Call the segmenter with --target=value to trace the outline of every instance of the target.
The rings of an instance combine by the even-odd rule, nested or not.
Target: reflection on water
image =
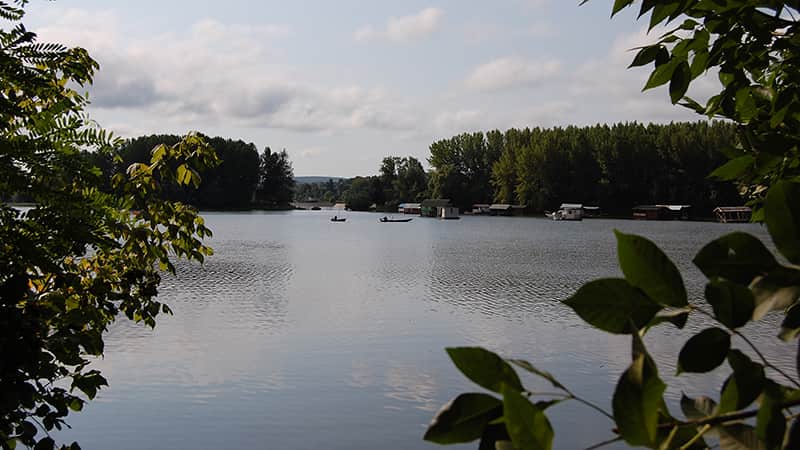
[[[630,340],[589,329],[558,301],[572,294],[583,283],[594,278],[619,275],[613,229],[642,234],[660,244],[677,263],[694,298],[702,297],[703,277],[690,263],[695,252],[708,240],[738,228],[765,237],[759,226],[704,223],[589,220],[577,223],[502,217],[465,217],[459,221],[416,220],[406,224],[380,224],[374,214],[348,213],[347,223],[330,223],[326,212],[208,214],[205,219],[215,234],[210,243],[216,252],[204,265],[179,264],[177,277],[165,276],[159,297],[173,308],[175,315],[162,317],[154,331],[122,321],[114,325],[108,335],[106,357],[96,362],[112,385],[70,422],[75,426],[62,439],[79,439],[85,449],[118,448],[235,449],[268,448],[424,449],[433,447],[420,439],[434,411],[458,392],[481,390],[458,373],[443,350],[446,346],[483,345],[506,356],[525,358],[552,372],[575,391],[600,404],[609,405],[615,381],[629,363]],[[673,379],[675,357],[689,334],[664,326],[645,338],[671,386],[666,396],[674,403],[681,391],[697,395],[717,388],[726,375],[723,369],[706,376],[683,376]],[[552,409],[557,448],[584,447],[609,437],[611,424],[604,418],[581,406],[567,405]],[[790,352],[774,338],[774,318],[749,327],[763,348],[783,367],[794,367]],[[550,390],[541,381],[522,375],[528,387]],[[687,327],[695,332],[709,325],[696,317]],[[580,425],[582,433],[565,432]]]

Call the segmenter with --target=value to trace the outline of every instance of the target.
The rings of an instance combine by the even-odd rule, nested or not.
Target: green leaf
[[[771,253],[758,239],[749,234],[741,232],[734,232],[716,239],[702,248],[692,262],[710,279],[717,277],[727,279],[745,285],[749,285],[755,277],[764,275],[779,265]]]
[[[555,387],[566,391],[567,390],[553,375],[546,371],[541,370],[535,367],[530,363],[528,361],[516,359],[510,359],[507,361],[527,371],[545,379],[551,383]]]
[[[634,329],[631,324],[637,329],[647,324],[661,308],[639,290],[623,279],[602,279],[592,281],[584,285],[571,297],[563,302],[569,306],[584,320],[595,327],[611,333],[622,334],[630,334]]]
[[[35,446],[32,448],[35,450],[52,450],[55,448],[55,444],[54,440],[50,437],[45,437],[37,442]]]
[[[683,98],[687,90],[692,79],[692,72],[688,63],[684,59],[675,69],[670,80],[669,90],[672,103],[675,104]]]
[[[471,442],[481,437],[485,426],[492,420],[502,415],[502,402],[498,399],[487,394],[475,393],[466,393],[458,396],[442,407],[429,426],[424,436],[424,440],[444,444]]]
[[[725,181],[730,181],[738,179],[741,176],[751,167],[755,164],[755,158],[750,155],[745,155],[729,160],[728,162],[714,170],[709,176],[709,178]]]
[[[502,390],[503,398],[503,413],[507,430],[516,449],[547,450],[552,448],[554,433],[550,423],[543,411],[529,401],[516,389],[504,385]]]
[[[755,306],[753,313],[753,320],[759,320],[765,316],[768,312],[776,310],[783,310],[794,304],[800,297],[800,270],[780,266],[765,276],[757,278],[750,286],[754,296]]]
[[[735,95],[735,106],[741,122],[747,123],[758,114],[758,110],[756,102],[752,94],[752,87],[745,87],[738,90]]]
[[[658,45],[652,45],[640,49],[628,68],[639,67],[650,63],[654,61],[662,47]]]
[[[479,450],[498,450],[506,448],[514,450],[513,446],[510,441],[510,437],[507,431],[504,423],[493,423],[497,421],[495,421],[485,427],[479,445]],[[504,447],[504,443],[508,443],[508,447]]]
[[[730,348],[731,341],[730,336],[727,332],[719,328],[714,327],[703,330],[689,339],[680,351],[678,361],[677,373],[685,372],[700,373],[709,372],[723,363]]]
[[[499,440],[494,442],[494,444],[492,448],[494,450],[518,450],[514,447],[513,442],[506,440]],[[481,449],[483,448],[482,446]]]
[[[550,407],[565,401],[569,399],[567,398],[559,398],[561,399],[549,400],[544,400],[538,401],[534,403],[536,407],[544,411],[545,410]]]
[[[656,431],[658,419],[658,411],[663,400],[662,396],[666,386],[659,378],[654,369],[646,362],[647,356],[641,353],[620,378],[616,387],[612,400],[613,414],[620,435],[628,444],[636,446],[652,446],[656,439]]]
[[[523,389],[517,374],[511,366],[496,354],[479,347],[457,347],[445,349],[449,356],[460,371],[468,378],[480,386],[500,394],[502,384],[521,391]]]
[[[765,386],[757,416],[756,429],[756,435],[765,445],[769,450],[780,450],[782,445],[786,428],[786,419],[782,412],[782,398],[779,388],[775,383],[770,381]]]
[[[708,302],[712,306],[714,313],[716,319],[729,328],[734,329],[744,326],[751,319],[755,305],[755,301],[752,292],[745,286],[725,280],[714,280],[706,286],[705,296]]]
[[[691,398],[682,393],[680,404],[682,410],[687,419],[700,419],[715,415],[716,413],[717,405],[715,401],[709,397],[703,396]]]
[[[191,170],[187,164],[181,164],[176,170],[177,181],[179,185],[188,185],[192,180],[192,174]]]
[[[100,387],[108,385],[107,380],[97,371],[92,371],[81,375],[74,375],[72,383],[72,389],[76,388],[80,390],[91,400],[96,396],[97,391]]]
[[[800,264],[800,183],[781,181],[771,187],[764,202],[765,220],[770,234],[778,250],[793,264]]]
[[[720,450],[766,450],[764,444],[758,439],[755,428],[749,425],[739,423],[718,427]]]
[[[646,83],[643,91],[651,89],[665,84],[671,80],[676,67],[680,64],[681,60],[673,58],[667,62],[658,66],[651,74]]]
[[[673,324],[677,329],[683,329],[687,322],[691,310],[687,308],[688,309],[677,309],[659,312],[644,328],[645,330],[666,322]]]
[[[770,121],[770,127],[775,128],[784,122],[785,117],[789,110],[788,106],[780,109],[772,114]]]
[[[677,11],[678,11],[680,5],[678,1],[675,1],[671,3],[659,3],[655,5],[651,14],[651,19],[649,25],[648,31],[653,29],[660,23],[666,19],[667,19]]]
[[[781,324],[781,330],[779,336],[783,341],[790,341],[800,336],[800,303],[796,303],[787,310],[786,315]]]
[[[167,153],[167,147],[165,144],[161,144],[156,146],[152,151],[151,163],[155,163],[161,161]]]
[[[708,51],[701,51],[696,53],[692,61],[690,69],[692,79],[696,78],[703,74],[707,69],[710,55],[709,55]]]
[[[800,418],[795,418],[792,423],[792,424],[788,433],[787,441],[785,449],[795,449],[800,448]]]
[[[632,4],[634,0],[615,0],[612,11],[612,17],[618,13],[619,11]]]
[[[661,305],[677,307],[688,305],[686,290],[680,273],[672,261],[651,241],[640,236],[625,233],[615,230],[619,262],[626,279],[629,283],[645,292],[649,298]]]
[[[71,402],[69,404],[69,408],[73,410],[74,411],[81,411],[83,407],[83,401],[77,398],[73,398]]]
[[[728,355],[728,361],[733,371],[723,385],[720,398],[719,413],[722,414],[743,409],[750,405],[761,394],[766,379],[763,366],[753,362],[739,350],[731,350]]]

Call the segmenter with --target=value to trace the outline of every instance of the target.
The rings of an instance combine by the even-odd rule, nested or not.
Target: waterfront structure
[[[508,204],[492,204],[489,208],[489,214],[495,216],[495,215],[512,216],[512,205]]]
[[[546,213],[547,217],[549,217],[554,220],[565,220],[578,221],[582,220],[583,216],[583,204],[577,204],[565,203],[560,206],[559,210],[551,213]]]
[[[419,215],[421,212],[421,203],[401,203],[398,208],[398,213]]]
[[[438,208],[452,206],[449,199],[425,199],[420,205],[420,215],[426,217],[438,217],[440,213]]]
[[[688,220],[691,206],[689,205],[675,205],[660,204],[656,205],[641,205],[637,206],[632,209],[634,219],[647,220]]]
[[[459,219],[459,211],[457,207],[449,206],[437,207],[437,216],[441,219],[450,220],[455,219]]]
[[[752,208],[745,206],[738,206],[734,207],[718,207],[713,210],[718,222],[725,223],[735,223],[750,222],[752,214]]]
[[[471,213],[474,215],[481,215],[490,214],[490,204],[474,204],[473,206],[472,204],[472,209]]]

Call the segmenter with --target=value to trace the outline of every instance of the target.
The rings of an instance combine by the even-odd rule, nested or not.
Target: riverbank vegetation
[[[286,151],[276,152],[267,147],[259,154],[255,144],[227,138],[203,136],[207,143],[216,153],[220,161],[219,165],[208,169],[203,175],[203,181],[197,189],[189,188],[175,184],[166,186],[163,195],[168,199],[193,205],[201,209],[221,210],[258,208],[267,209],[289,209],[293,197],[294,179],[292,165]],[[182,137],[175,135],[150,135],[127,140],[116,147],[114,152],[107,154],[86,151],[84,154],[95,166],[103,168],[106,187],[115,174],[124,173],[131,164],[149,162],[152,149],[160,145],[175,145]]]
[[[425,198],[447,198],[463,210],[471,210],[473,204],[501,203],[523,205],[532,213],[556,209],[563,202],[585,203],[599,206],[607,213],[628,215],[631,207],[640,204],[672,204],[691,205],[699,216],[710,216],[714,206],[737,205],[743,202],[736,185],[729,181],[709,178],[708,174],[727,160],[725,155],[737,146],[736,128],[732,123],[719,121],[690,123],[653,124],[627,123],[583,127],[510,129],[504,132],[498,131],[464,133],[431,143],[429,161],[432,170],[426,172],[419,160],[412,157],[385,157],[376,176],[301,185],[295,193],[296,201],[320,200],[329,201],[344,200],[350,209],[392,211],[402,202],[419,202]]]
[[[505,133],[497,132],[463,134],[431,144],[431,194],[435,197],[451,199],[459,208],[466,209],[477,203],[500,203],[525,205],[532,213],[555,209],[564,202],[598,205],[606,212],[629,213],[630,208],[638,204],[677,204],[692,205],[696,211],[709,215],[715,206],[741,203],[738,191],[731,183],[707,178],[709,173],[726,160],[724,152],[735,147],[736,141],[735,127],[731,123],[716,122],[653,124],[626,123],[585,127],[508,129]]]

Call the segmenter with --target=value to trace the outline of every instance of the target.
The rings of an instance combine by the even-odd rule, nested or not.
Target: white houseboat
[[[565,203],[560,206],[559,210],[550,213],[546,213],[546,216],[554,220],[566,220],[579,221],[583,219],[583,204],[571,204]]]

